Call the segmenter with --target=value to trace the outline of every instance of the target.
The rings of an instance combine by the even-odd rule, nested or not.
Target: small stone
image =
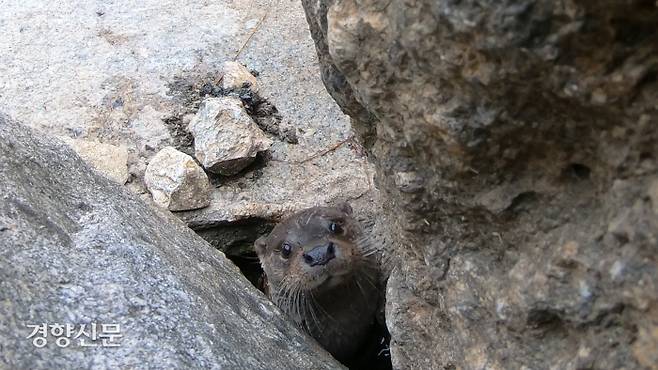
[[[273,143],[255,123],[247,113],[239,99],[231,97],[221,97],[219,98],[208,98],[203,101],[196,115],[190,123],[188,128],[194,137],[195,156],[208,171],[224,175],[233,175],[239,172],[252,163],[258,152],[267,150]]]
[[[258,92],[259,88],[257,80],[249,71],[249,70],[239,63],[234,61],[227,61],[222,64],[221,71],[222,74],[221,87],[226,90],[236,90],[247,86],[248,83],[249,89],[253,92]]]
[[[147,167],[144,178],[146,186],[152,195],[154,201],[157,205],[172,211],[179,211],[196,209],[207,207],[210,203],[210,196],[211,188],[209,180],[202,168],[188,155],[179,151],[172,147],[165,147],[154,156]]]
[[[126,147],[107,144],[93,141],[89,141],[78,139],[73,139],[66,137],[59,137],[68,145],[86,162],[105,176],[121,184],[125,184],[129,177],[127,162],[128,160],[128,152]]]

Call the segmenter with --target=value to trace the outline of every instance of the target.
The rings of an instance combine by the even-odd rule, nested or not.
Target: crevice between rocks
[[[219,224],[212,227],[200,228],[193,228],[194,231],[214,247],[224,253],[240,270],[251,283],[262,291],[262,280],[263,272],[253,247],[254,243],[257,238],[270,232],[274,226],[274,224],[262,218],[249,218],[243,220]]]

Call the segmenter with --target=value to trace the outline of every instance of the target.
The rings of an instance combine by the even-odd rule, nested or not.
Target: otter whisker
[[[312,333],[312,330],[310,326],[308,326],[312,324],[314,328],[322,333],[324,329],[323,326],[321,326],[315,311],[315,306],[312,300],[310,304],[309,303],[308,297],[305,293],[304,296],[304,305],[306,309],[305,312],[311,313],[310,314],[310,318],[311,316],[312,323],[307,323],[307,329],[309,333]],[[312,294],[311,293],[311,299],[314,299],[312,298]]]
[[[313,293],[313,291],[310,291],[310,293],[313,305],[318,307],[324,315],[332,321],[337,324],[337,322],[332,315],[329,314],[322,306],[323,305],[318,304]]]
[[[302,296],[303,298],[303,306],[305,321],[304,320],[305,325],[305,329],[307,333],[311,334],[313,329],[313,328],[317,326],[313,314],[314,313],[309,311],[313,308],[310,308],[308,302],[308,298],[305,292],[304,292]]]
[[[353,279],[353,280],[356,284],[362,296],[362,297],[367,299],[367,296],[361,285],[359,281],[359,279]]]
[[[297,290],[297,294],[296,309],[298,313],[300,327],[307,332],[309,332],[308,322],[305,318],[306,316],[305,311],[306,313],[306,299],[304,291],[301,288]]]
[[[370,274],[365,273],[363,274],[361,274],[360,277],[362,277],[373,289],[377,289],[377,284],[370,278],[372,277],[368,275]]]
[[[301,319],[302,315],[300,313],[300,290],[298,287],[294,292],[293,300],[291,304],[292,308],[294,312],[294,321],[300,326],[304,325],[303,324],[303,320]]]
[[[373,245],[370,241],[370,238],[366,237],[360,237],[356,242],[356,244],[358,248],[362,255],[366,257],[374,254],[380,252],[380,250]]]
[[[386,250],[381,248],[380,238],[374,236],[376,227],[375,222],[368,222],[366,230],[355,218],[351,209],[347,207],[315,207],[298,212],[275,226],[270,235],[257,239],[258,255],[264,271],[268,278],[268,294],[278,307],[300,328],[316,339],[321,345],[341,361],[346,360],[358,354],[376,316],[379,292],[380,263]]]
[[[280,307],[285,307],[284,312],[289,315],[290,313],[289,307],[290,307],[289,303],[291,302],[292,287],[292,280],[286,277],[281,281],[281,284],[274,297],[275,303]]]
[[[358,267],[364,269],[366,269],[377,270],[377,269],[379,265],[376,259],[370,257],[360,256],[355,256],[356,262]]]

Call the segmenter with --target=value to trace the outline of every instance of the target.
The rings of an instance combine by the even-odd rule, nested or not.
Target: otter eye
[[[283,258],[289,258],[292,251],[292,247],[290,244],[286,243],[284,243],[281,248],[281,254]]]
[[[338,223],[334,222],[332,222],[329,227],[330,231],[333,233],[338,233],[342,232],[342,228]]]

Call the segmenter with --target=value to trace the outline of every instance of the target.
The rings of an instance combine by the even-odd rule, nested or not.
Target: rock
[[[374,127],[376,119],[374,115],[357,99],[351,86],[347,81],[343,73],[338,68],[332,60],[329,50],[327,38],[327,30],[326,13],[329,4],[333,3],[333,0],[326,1],[310,0],[302,0],[303,5],[312,36],[314,40],[320,63],[322,80],[327,90],[340,106],[344,113],[352,117],[362,124],[354,125],[354,129],[358,131],[363,142],[368,150],[373,144],[376,136],[376,131]]]
[[[256,94],[259,90],[257,79],[241,64],[234,61],[227,61],[222,64],[220,71],[222,76],[221,87],[226,90],[236,90],[242,88],[247,87]]]
[[[263,4],[228,0],[213,1],[202,6],[195,0],[129,0],[125,7],[116,7],[105,1],[98,3],[66,3],[52,8],[47,0],[29,0],[30,7],[21,2],[3,3],[3,11],[13,15],[0,21],[0,92],[0,109],[34,127],[59,136],[69,136],[126,146],[129,150],[130,187],[137,193],[147,193],[142,181],[147,161],[161,149],[169,145],[189,155],[194,154],[185,116],[196,113],[201,97],[194,91],[175,89],[176,82],[180,79],[200,87],[209,82],[218,83],[223,62],[234,59],[239,48],[250,38],[236,59],[237,63],[258,71],[259,95],[275,105],[284,123],[301,130],[315,129],[316,135],[301,138],[298,146],[285,145],[275,140],[276,157],[282,160],[296,160],[325,148],[349,134],[349,121],[322,86],[315,50],[300,2]],[[357,169],[364,166],[362,158],[353,152],[344,150],[331,156],[331,161],[315,161],[316,172],[332,179],[333,168]],[[261,190],[245,179],[242,194],[259,198]],[[294,131],[286,131],[282,125],[281,138],[293,143]],[[310,198],[313,194],[302,192],[301,197]],[[355,193],[363,189],[348,189]],[[267,19],[259,26],[267,12]]]
[[[300,368],[334,369],[342,367],[290,323],[274,305],[246,281],[234,265],[169,213],[146,205],[126,189],[94,173],[71,149],[0,115],[0,308],[0,346],[2,350],[0,368],[14,369],[91,368],[243,369]],[[120,336],[111,340],[119,347],[103,347],[99,338],[96,347],[82,347],[72,333],[70,346],[59,347],[50,333],[45,347],[36,349],[28,325],[71,324],[77,332],[84,324],[88,333],[93,322],[101,330],[103,325],[119,325]]]
[[[387,324],[391,332],[391,355],[394,369],[509,368],[640,368],[656,362],[655,330],[658,307],[658,264],[655,259],[658,222],[653,208],[655,175],[658,171],[657,60],[645,56],[658,54],[658,9],[652,1],[606,3],[587,1],[562,3],[544,0],[476,1],[303,0],[303,4],[322,66],[324,85],[352,120],[364,142],[372,141],[377,184],[386,205],[379,218],[394,265],[387,291]]]
[[[177,213],[178,216],[194,229],[207,229],[234,222],[243,223],[252,220],[260,220],[277,223],[282,217],[299,210],[317,205],[329,205],[345,201],[352,203],[362,203],[364,209],[373,201],[376,192],[370,188],[371,174],[365,161],[348,163],[345,167],[337,168],[331,173],[326,174],[315,164],[319,161],[300,164],[291,164],[272,160],[264,168],[245,173],[244,176],[228,179],[213,191],[210,206],[199,210]],[[342,151],[333,158],[326,158],[325,161],[335,161],[348,155]],[[357,205],[354,210],[362,208]]]
[[[233,175],[239,172],[253,162],[258,152],[266,150],[272,145],[272,141],[262,132],[245,111],[240,100],[232,97],[221,97],[219,98],[208,98],[203,101],[196,115],[190,123],[188,128],[194,137],[195,156],[208,171],[224,175]]]
[[[151,160],[146,170],[144,179],[148,190],[152,194],[154,202],[158,205],[171,211],[191,210],[205,207],[209,205],[211,188],[209,180],[206,174],[193,158],[171,147],[166,147],[158,152]]]
[[[123,185],[128,180],[129,176],[127,163],[128,159],[128,152],[126,147],[79,139],[73,139],[66,137],[59,137],[75,150],[77,154],[94,168],[109,178]]]

